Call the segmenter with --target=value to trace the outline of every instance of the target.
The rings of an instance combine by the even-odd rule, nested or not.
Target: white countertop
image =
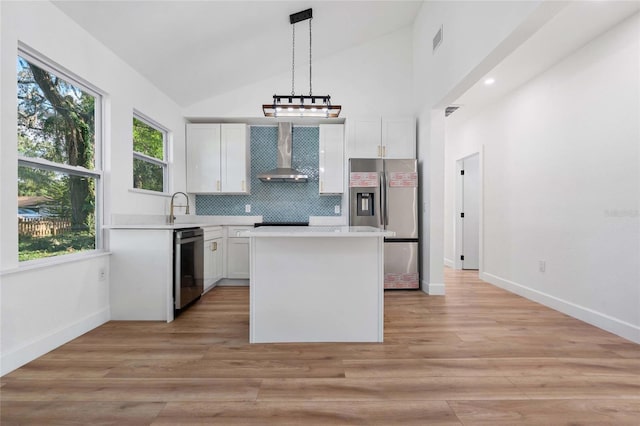
[[[152,230],[170,230],[190,228],[196,228],[204,226],[209,226],[211,225],[197,224],[176,223],[174,224],[134,224],[112,225],[105,225],[104,228],[107,229],[129,229]]]
[[[174,224],[167,224],[167,215],[116,215],[115,220],[117,223],[103,226],[106,229],[135,229],[158,230],[170,230],[197,227],[204,227],[228,225],[241,225],[252,226],[254,223],[263,221],[262,216],[213,216],[191,215],[177,215]]]
[[[385,230],[366,226],[264,226],[245,231],[239,233],[240,236],[253,237],[391,237],[395,236],[395,232]]]
[[[263,222],[263,216],[216,216],[194,215],[177,215],[175,223],[170,225],[166,223],[167,215],[114,215],[114,223],[103,226],[106,229],[136,229],[159,230],[170,230],[193,227],[228,226],[253,226],[254,224]],[[345,227],[347,223],[347,218],[343,216],[309,216],[309,224],[313,227],[325,227],[329,226],[334,228]]]

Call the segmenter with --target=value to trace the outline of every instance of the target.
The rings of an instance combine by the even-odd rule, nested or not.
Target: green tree
[[[133,150],[138,153],[163,161],[164,159],[164,133],[152,127],[140,120],[134,117],[133,120]],[[139,158],[134,158],[133,165],[133,184],[134,188],[138,188],[162,192],[164,180],[164,171],[162,166]]]
[[[22,155],[41,158],[55,162],[92,169],[94,168],[94,120],[95,98],[53,74],[19,57],[18,62],[18,149]],[[74,229],[89,229],[94,210],[95,189],[92,181],[80,176],[64,175],[46,170],[21,167],[19,193],[25,195],[45,195],[52,198],[61,209],[69,207],[71,223]]]

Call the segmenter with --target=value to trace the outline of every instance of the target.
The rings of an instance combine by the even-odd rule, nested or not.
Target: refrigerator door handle
[[[388,202],[387,183],[387,179],[386,172],[381,172],[381,194],[383,195],[381,199],[381,213],[382,225],[384,225],[385,229],[388,224]]]
[[[380,224],[383,228],[386,224],[386,194],[384,182],[384,172],[380,172],[379,175],[380,200],[380,210],[379,208],[380,216]]]

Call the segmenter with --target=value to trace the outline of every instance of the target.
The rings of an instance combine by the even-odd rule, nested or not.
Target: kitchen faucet
[[[172,195],[170,205],[169,221],[169,224],[173,225],[175,220],[174,211],[174,207],[181,207],[185,207],[185,214],[189,214],[189,199],[187,195],[183,192],[176,192]],[[176,205],[174,206],[174,199],[176,195],[181,194],[185,197],[187,204],[185,205]]]

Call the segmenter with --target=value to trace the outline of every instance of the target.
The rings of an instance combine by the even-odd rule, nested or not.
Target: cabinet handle
[[[324,181],[321,181],[320,184],[320,192],[324,192]]]
[[[241,189],[243,193],[245,190],[245,180],[242,180],[241,183]]]
[[[381,145],[378,145],[377,148],[378,157],[382,157],[381,152]]]
[[[212,251],[217,251],[217,242],[213,242],[212,245]]]
[[[386,157],[386,146],[383,146],[382,149],[382,156],[385,157]]]
[[[216,183],[216,190],[219,191],[221,190],[220,184],[220,180],[217,180]]]

